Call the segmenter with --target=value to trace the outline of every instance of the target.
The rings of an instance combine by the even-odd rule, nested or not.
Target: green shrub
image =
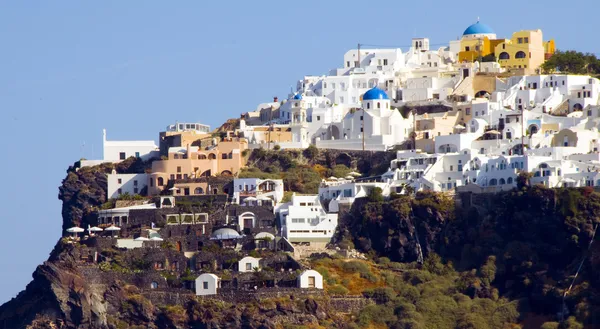
[[[328,288],[328,293],[332,295],[347,295],[349,291],[347,288],[342,285],[336,284]]]

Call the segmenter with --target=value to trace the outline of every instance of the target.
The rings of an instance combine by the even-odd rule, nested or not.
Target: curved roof
[[[297,100],[301,100],[302,99],[302,95],[300,94],[295,94],[293,97],[293,99]]]
[[[464,32],[463,35],[486,34],[495,34],[495,32],[487,25],[479,22],[479,21],[474,24],[470,25]]]
[[[272,234],[267,232],[261,232],[255,235],[255,239],[261,239],[270,238],[272,240],[276,239],[274,238],[276,237]]]
[[[240,235],[236,230],[229,228],[222,228],[214,231],[211,236],[214,239],[235,239],[240,237]]]
[[[387,94],[384,90],[374,87],[366,92],[363,96],[363,100],[373,100],[380,99],[385,100],[389,99],[389,98]]]

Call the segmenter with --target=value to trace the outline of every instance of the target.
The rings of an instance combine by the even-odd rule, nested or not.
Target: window
[[[179,174],[182,170],[181,171],[181,166],[179,166],[177,167],[177,171]]]
[[[162,186],[164,185],[164,181],[162,177],[159,177],[157,180],[157,184],[158,186]]]
[[[124,152],[120,152],[119,155],[120,160],[125,160],[126,158],[126,153]]]
[[[370,109],[370,103],[367,103],[367,109]]]
[[[350,67],[350,61],[347,61],[346,64],[347,67]]]
[[[171,180],[174,180],[175,179],[175,175],[173,174],[171,174],[170,177]]]
[[[383,60],[383,65],[388,65],[388,60],[386,59]]]
[[[381,104],[379,101],[377,104],[377,108],[380,109],[381,108]]]
[[[122,194],[122,189],[118,189],[118,194]]]
[[[320,121],[320,116],[316,116],[316,120],[319,121]]]
[[[138,187],[134,188],[134,194],[138,194],[139,193],[139,189],[137,188]]]
[[[518,38],[518,44],[522,44],[523,42],[523,38]]]
[[[527,37],[524,38],[524,43],[529,43],[529,38]]]
[[[364,120],[363,116],[360,116],[360,119],[361,121]]]
[[[122,184],[122,179],[120,178],[118,178],[117,181],[118,184]]]
[[[360,132],[363,132],[363,127],[361,127]]]
[[[249,263],[244,264],[246,265],[246,271],[251,271],[252,269],[252,265],[253,264]]]
[[[136,186],[138,186],[138,181],[136,180],[134,180],[134,186],[138,187]]]
[[[158,283],[156,282],[152,282],[151,285],[151,289],[157,289],[158,287]]]
[[[465,51],[470,51],[470,47],[468,46],[466,46],[465,49]]]
[[[228,158],[227,154],[222,154],[222,159],[228,159]]]
[[[135,157],[138,158],[140,157],[140,153],[139,152],[135,152]]]
[[[203,289],[206,290],[207,290],[209,286],[207,281],[203,281]]]
[[[465,114],[468,115],[472,114],[471,113],[471,109],[470,108],[466,108],[465,110]]]

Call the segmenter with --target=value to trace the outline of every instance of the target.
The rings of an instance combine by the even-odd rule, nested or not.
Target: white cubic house
[[[238,262],[238,271],[241,272],[253,272],[256,268],[256,270],[260,270],[260,258],[250,257],[252,256],[248,256],[243,258]]]
[[[126,193],[130,195],[141,194],[145,191],[147,191],[143,194],[147,193],[148,174],[143,173],[141,174],[118,174],[113,170],[112,174],[107,174],[107,181],[108,185],[107,190],[107,198],[117,198],[121,195]]]
[[[297,283],[299,288],[324,289],[323,288],[323,279],[322,275],[318,272],[314,270],[305,270],[298,276]]]
[[[196,278],[195,282],[196,294],[197,296],[216,295],[218,290],[220,287],[220,278],[214,274],[208,273],[204,273]]]
[[[312,246],[326,246],[331,240],[335,232],[338,221],[338,214],[327,213],[320,202],[318,195],[299,195],[293,194],[291,202],[283,204],[275,211],[278,212],[282,236],[292,243],[307,243]]]

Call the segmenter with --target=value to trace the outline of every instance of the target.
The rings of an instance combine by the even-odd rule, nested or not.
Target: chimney
[[[274,103],[278,102],[278,97],[274,96],[276,97],[273,97],[273,102],[276,102]]]

